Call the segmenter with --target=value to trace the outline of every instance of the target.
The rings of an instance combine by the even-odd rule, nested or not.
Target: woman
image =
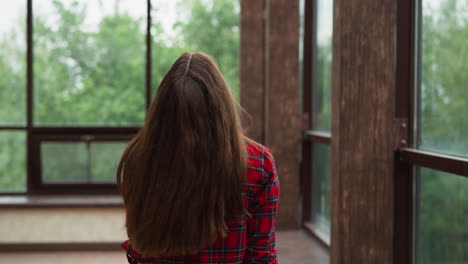
[[[129,239],[121,245],[126,249],[129,263],[277,263],[277,253],[275,249],[275,221],[278,204],[279,184],[273,158],[269,149],[249,139],[243,135],[234,99],[215,62],[208,56],[200,53],[192,54],[184,53],[175,62],[160,84],[156,97],[150,106],[144,126],[130,142],[121,159],[117,174],[117,182],[126,206],[126,226]]]

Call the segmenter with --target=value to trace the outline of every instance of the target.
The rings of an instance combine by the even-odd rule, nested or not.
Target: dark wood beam
[[[334,0],[334,7],[332,117],[332,176],[331,180],[332,218],[331,264],[366,263],[393,264],[394,214],[394,127],[396,26],[396,0]]]
[[[261,1],[241,0],[241,35],[240,98],[241,104],[251,116],[251,122],[246,122],[247,135],[257,141],[271,148],[275,157],[281,184],[281,197],[277,222],[279,228],[284,229],[298,228],[300,224],[299,153],[300,138],[299,99],[299,62],[298,58],[299,38],[299,0],[265,0]]]
[[[251,138],[260,143],[264,143],[264,88],[265,84],[264,67],[264,55],[265,51],[264,38],[265,21],[264,16],[264,1],[241,0],[241,12],[240,55],[240,104],[248,113],[248,115],[243,115],[243,123],[247,131],[247,135]]]
[[[467,158],[452,156],[454,155],[448,155],[421,150],[408,148],[404,148],[399,151],[400,160],[408,164],[412,164],[416,166],[419,166],[433,169],[463,176],[468,177],[468,160]]]

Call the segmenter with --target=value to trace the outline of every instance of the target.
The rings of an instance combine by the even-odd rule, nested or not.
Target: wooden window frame
[[[0,126],[0,131],[22,131],[26,133],[26,172],[27,178],[26,191],[21,192],[11,191],[0,191],[0,195],[49,194],[117,194],[116,184],[97,184],[93,183],[79,184],[68,183],[56,184],[44,183],[42,180],[40,166],[41,162],[40,157],[40,142],[46,140],[50,141],[55,140],[59,140],[63,142],[85,142],[90,138],[98,139],[101,141],[128,141],[138,130],[142,126],[77,126],[73,127],[53,126],[37,126],[33,125],[33,113],[34,93],[33,80],[34,76],[33,67],[33,50],[34,46],[33,39],[33,9],[32,4],[33,0],[22,0],[27,2],[26,31],[26,59],[27,63],[26,84],[26,126]],[[147,110],[151,101],[152,71],[152,59],[151,48],[152,44],[151,29],[151,0],[147,0],[146,25],[146,47],[145,62],[146,60],[145,69],[145,105]]]
[[[331,236],[327,239],[310,221],[312,214],[311,210],[312,192],[312,148],[313,144],[324,144],[331,148],[331,142],[332,138],[330,133],[316,131],[311,129],[313,125],[312,111],[313,107],[313,99],[312,101],[314,86],[313,78],[314,64],[314,54],[316,38],[316,14],[317,0],[304,0],[304,23],[303,56],[303,65],[302,69],[303,73],[302,90],[302,151],[301,174],[302,208],[302,226],[326,248],[329,249]]]
[[[414,178],[418,175],[416,167],[423,167],[456,175],[460,177],[468,177],[468,158],[418,149],[415,140],[414,129],[418,120],[417,100],[419,100],[416,90],[419,83],[417,70],[419,58],[421,35],[420,29],[421,23],[421,0],[398,0],[397,36],[396,101],[396,120],[405,120],[401,122],[396,122],[396,127],[400,126],[399,139],[399,146],[396,152],[395,167],[395,218],[394,263],[416,263],[415,250],[414,218],[416,193],[417,183]],[[403,126],[408,128],[402,130]]]

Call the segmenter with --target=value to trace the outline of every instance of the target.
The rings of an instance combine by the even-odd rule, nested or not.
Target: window
[[[435,1],[421,0],[420,41],[419,79],[418,92],[419,99],[418,110],[418,119],[417,142],[420,149],[453,155],[468,156],[468,139],[467,135],[468,127],[468,119],[464,113],[468,107],[468,91],[467,87],[468,79],[468,63],[463,56],[468,52],[466,38],[468,31],[468,3],[464,1],[455,1],[445,0]]]
[[[399,32],[410,32],[407,36],[403,36],[399,46],[400,65],[400,80],[407,80],[398,89],[400,103],[405,109],[405,101],[409,111],[400,111],[406,119],[410,120],[409,147],[400,149],[400,159],[410,168],[398,171],[407,179],[407,183],[397,184],[397,188],[404,189],[406,184],[410,187],[413,204],[407,209],[413,213],[406,219],[412,219],[412,238],[413,249],[410,253],[413,263],[468,263],[466,238],[468,234],[466,226],[468,197],[468,136],[468,120],[466,116],[468,89],[466,89],[468,64],[465,58],[468,51],[466,43],[468,32],[468,3],[464,1],[441,0],[437,1],[425,0],[415,0],[411,4],[403,3],[408,15],[405,23],[400,23]],[[411,67],[405,68],[405,64],[414,66],[412,81],[403,77],[405,71],[411,72]],[[412,30],[406,30],[401,25],[406,23],[415,25]],[[397,212],[407,210],[397,202]],[[411,88],[414,92],[412,100],[406,100],[411,94]],[[399,229],[397,224],[397,232],[411,229]]]
[[[3,190],[14,191],[24,191],[26,188],[26,133],[21,130],[10,130],[2,129],[0,132],[0,171],[1,175],[0,180],[0,184]]]
[[[314,52],[312,56],[313,63],[312,68],[313,83],[312,106],[312,130],[317,131],[322,131],[329,134],[331,130],[331,89],[332,53],[333,9],[333,1],[317,0],[315,8],[315,24],[314,33],[315,37],[313,46]]]
[[[328,237],[328,242],[330,235],[330,222],[331,224],[330,215],[331,208],[330,197],[330,186],[331,148],[328,144],[314,143],[312,145],[312,183],[311,190],[312,188],[311,207],[311,216],[310,220],[311,222],[317,230],[316,231]]]
[[[26,124],[26,65],[26,40],[25,36],[26,14],[26,1],[2,1],[0,11],[0,118],[0,183],[1,189],[11,191],[24,191],[26,188],[27,177],[26,176],[26,131],[23,129]]]
[[[468,107],[468,75],[467,49],[468,23],[468,3],[464,1],[453,1],[447,0],[437,1],[419,0],[419,12],[418,30],[420,38],[418,41],[417,80],[416,104],[415,147],[431,153],[442,153],[454,158],[463,157],[468,157],[468,121],[466,114]],[[468,179],[461,176],[432,169],[416,167],[416,194],[414,211],[415,217],[415,249],[416,263],[468,263],[468,229],[466,224],[468,217]]]
[[[146,111],[157,86],[172,63],[183,51],[204,52],[216,58],[237,99],[238,95],[239,5],[238,0],[180,0],[174,1],[152,0],[115,0],[105,1],[83,0],[24,0],[20,1],[3,1],[0,6],[0,72],[2,76],[0,84],[0,192],[52,193],[115,192],[115,174],[117,165],[126,143],[144,122]]]
[[[33,77],[34,83],[33,124],[39,126],[118,126],[141,125],[144,119],[145,111],[145,52],[146,18],[147,8],[145,0],[129,1],[96,1],[92,0],[64,1],[41,0],[33,2]]]
[[[467,218],[468,184],[468,179],[460,176],[431,169],[417,167],[417,187],[418,187],[415,210],[416,218],[416,227],[415,231],[416,245],[416,255],[417,263],[465,263],[468,259],[467,251],[468,245],[466,238],[468,231],[466,226]]]
[[[331,115],[331,80],[333,13],[333,1],[327,1],[317,0],[305,2],[305,8],[303,76],[303,109],[306,127],[304,127],[303,162],[304,205],[304,218],[305,226],[309,229],[326,244],[330,244],[330,195]]]

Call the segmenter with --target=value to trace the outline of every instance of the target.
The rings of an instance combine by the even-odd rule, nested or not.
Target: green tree
[[[34,61],[35,107],[34,117],[38,124],[53,125],[104,125],[108,126],[117,125],[130,125],[141,124],[144,118],[145,104],[144,94],[145,88],[145,45],[142,19],[134,19],[126,13],[117,13],[118,7],[113,15],[104,17],[99,24],[97,32],[85,31],[84,26],[87,9],[85,5],[80,5],[77,0],[67,6],[59,1],[54,1],[54,5],[60,21],[55,25],[48,23],[47,17],[39,16],[35,17],[34,49],[35,53]]]
[[[430,6],[431,1],[424,1],[422,22],[421,57],[420,71],[421,77],[420,100],[420,148],[457,155],[468,156],[468,120],[465,113],[468,108],[468,46],[467,42],[468,30],[468,2],[460,0],[446,0],[440,1],[440,6]],[[464,264],[468,263],[468,228],[467,224],[468,214],[468,182],[466,178],[427,169],[421,169],[419,180],[419,203],[417,236],[419,243],[418,253],[419,263],[437,263]]]
[[[25,79],[26,75],[25,53],[26,55],[24,32],[20,30],[21,26],[25,26],[24,20],[18,19],[18,27],[13,28],[7,32],[3,32],[0,36],[0,125],[13,126],[20,126],[26,124],[26,107],[25,105],[26,83]],[[16,130],[10,131],[1,130],[0,133],[0,190],[19,191],[24,190],[26,185],[26,136],[25,132]]]
[[[145,117],[146,12],[138,18],[120,9],[120,0],[115,0],[113,12],[102,17],[97,25],[90,29],[86,21],[89,10],[85,2],[76,0],[68,1],[54,0],[47,14],[42,13],[40,8],[34,10],[34,81],[34,125],[59,126],[112,126],[141,125]],[[237,0],[197,1],[179,0],[178,11],[187,12],[187,17],[179,17],[171,30],[176,30],[179,34],[169,34],[157,19],[164,16],[153,16],[152,39],[153,86],[155,90],[172,63],[183,51],[206,52],[215,58],[237,98],[238,92],[239,7]],[[121,143],[93,144],[85,148],[85,143],[73,144],[67,143],[56,145],[48,143],[42,146],[42,162],[46,179],[82,178],[86,176],[85,169],[98,179],[108,179],[115,166],[109,159],[116,160],[123,147]],[[19,125],[25,123],[25,83],[26,70],[24,45],[16,45],[21,36],[25,35],[26,27],[22,22],[0,39],[0,125]],[[25,188],[26,152],[24,132],[2,132],[0,139],[0,189],[16,190]],[[72,168],[79,170],[75,173],[65,173]],[[89,163],[89,156],[93,162]]]

